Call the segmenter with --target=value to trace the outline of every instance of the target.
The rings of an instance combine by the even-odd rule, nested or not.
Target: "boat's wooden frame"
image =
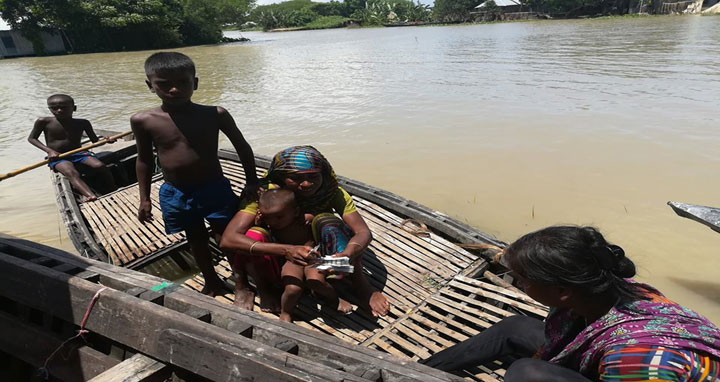
[[[0,234],[0,349],[39,368],[61,342],[79,328],[94,294],[99,296],[84,327],[91,332],[84,342],[80,340],[47,365],[50,374],[67,381],[147,380],[151,377],[164,378],[173,370],[190,381],[199,376],[216,381],[250,380],[263,381],[430,381],[435,382],[460,381],[458,377],[378,351],[346,343],[330,336],[277,320],[269,320],[257,313],[238,309],[154,276],[90,259],[84,259],[54,248]]]
[[[486,244],[502,248],[507,244],[466,224],[435,210],[429,208],[395,194],[343,176],[338,176],[339,184],[351,194],[356,195],[408,217],[424,222],[428,227],[458,243],[469,244]],[[53,180],[56,191],[57,202],[63,220],[68,230],[69,235],[76,249],[85,257],[103,261],[109,261],[107,253],[95,239],[83,219],[76,197],[68,180],[64,177],[53,173]],[[177,249],[173,247],[167,249],[128,267],[132,269],[140,268],[155,259]],[[220,150],[218,154],[221,159],[240,162],[236,153],[228,150]],[[115,156],[125,158],[134,158],[134,147],[130,146],[117,152]],[[256,164],[262,168],[268,168],[271,159],[263,156],[256,156]]]

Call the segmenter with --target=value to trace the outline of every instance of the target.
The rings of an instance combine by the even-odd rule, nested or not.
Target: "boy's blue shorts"
[[[76,163],[85,161],[87,159],[96,156],[92,152],[88,151],[83,151],[64,157],[56,161],[52,161],[48,163],[49,167],[54,170],[55,166],[60,163],[64,162],[68,162]],[[47,159],[47,157],[44,158]]]
[[[166,181],[159,190],[159,197],[166,233],[171,234],[183,231],[207,219],[213,229],[221,233],[238,210],[239,198],[233,192],[228,179],[222,177],[197,187],[179,189]]]

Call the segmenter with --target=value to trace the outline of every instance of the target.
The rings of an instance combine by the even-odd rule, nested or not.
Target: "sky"
[[[0,30],[6,30],[10,29],[8,25],[6,24],[4,20],[0,19]]]

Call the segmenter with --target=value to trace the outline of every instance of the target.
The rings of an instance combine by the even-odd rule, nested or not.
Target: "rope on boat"
[[[425,223],[416,219],[405,219],[400,223],[400,227],[405,231],[419,237],[430,238],[431,232]],[[504,250],[496,245],[480,243],[453,243],[465,249],[488,250],[492,250],[496,252],[492,259],[493,263],[500,263],[502,257],[504,253]]]
[[[421,221],[414,219],[405,219],[400,223],[400,227],[407,232],[419,237],[430,238],[431,233],[429,229],[426,224]]]
[[[46,359],[42,367],[38,369],[38,375],[47,381],[49,378],[49,373],[47,369],[48,364],[60,350],[64,348],[66,344],[67,344],[79,337],[84,339],[83,335],[89,333],[84,327],[87,321],[94,306],[99,298],[100,294],[105,290],[110,288],[104,286],[98,290],[92,298],[87,308],[84,316],[80,324],[80,327],[76,335],[66,340],[57,347]]]

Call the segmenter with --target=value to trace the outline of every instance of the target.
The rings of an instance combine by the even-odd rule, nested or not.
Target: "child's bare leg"
[[[260,307],[262,311],[276,313],[280,311],[281,305],[278,299],[280,292],[277,284],[276,286],[277,279],[272,270],[272,263],[263,257],[255,257],[252,261],[247,263],[247,268],[248,274],[252,277],[255,282],[260,299]]]
[[[233,269],[237,276],[235,283],[235,297],[233,304],[247,310],[253,310],[255,296],[255,292],[251,289],[247,275],[248,275],[247,268],[249,261],[245,259],[235,262],[236,267]],[[236,252],[235,257],[244,257],[247,255],[242,255]]]
[[[363,271],[362,256],[358,256],[352,263],[354,267],[354,272],[350,275],[352,283],[354,289],[358,291],[358,296],[360,300],[371,313],[374,317],[385,316],[389,312],[390,306],[389,302],[385,296],[371,285]]]
[[[287,262],[282,269],[282,282],[284,286],[284,290],[281,299],[281,311],[279,319],[288,322],[292,322],[292,314],[298,302],[302,295],[303,289],[302,281],[303,277],[303,266],[295,264],[291,262]]]
[[[212,263],[211,254],[208,246],[209,242],[209,236],[207,231],[203,222],[199,223],[185,231],[195,260],[203,275],[205,283],[201,293],[212,296],[224,294],[225,290],[225,284],[219,277],[216,272]]]
[[[339,311],[344,314],[352,312],[352,305],[347,301],[338,297],[337,293],[333,287],[326,280],[324,275],[316,269],[308,266],[306,266],[304,271],[308,287],[320,298],[325,302],[335,307]]]
[[[66,176],[72,185],[74,189],[84,196],[83,201],[89,201],[96,200],[97,197],[85,182],[81,179],[80,174],[72,163],[68,161],[64,161],[55,165],[54,170]]]
[[[82,163],[90,168],[102,178],[102,180],[109,190],[114,190],[117,188],[115,184],[114,178],[110,170],[103,162],[98,159],[94,157],[89,157],[82,161]]]

